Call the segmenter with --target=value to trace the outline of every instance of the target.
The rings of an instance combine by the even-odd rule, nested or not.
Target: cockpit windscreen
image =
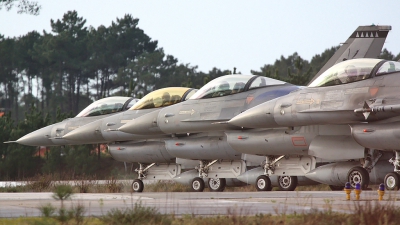
[[[126,102],[132,98],[130,97],[107,97],[109,98],[104,98],[94,102],[81,111],[76,117],[86,117],[103,115],[118,112],[123,110],[123,107]]]
[[[378,76],[392,73],[400,71],[400,62],[394,61],[388,61],[384,63],[383,63],[380,67],[376,74],[376,76]]]
[[[245,86],[251,78],[255,76],[237,75],[225,75],[227,76],[222,76],[211,81],[204,86],[195,93],[190,99],[201,99],[219,97],[233,94],[243,92],[245,88]]]
[[[372,71],[378,63],[384,60],[380,59],[373,59],[359,58],[361,59],[356,59],[344,61],[337,64],[333,66],[322,74],[307,87],[316,87],[331,86],[349,83],[355,82],[370,78],[372,75]]]
[[[268,86],[285,84],[285,82],[280,81],[266,77],[250,75],[225,75],[227,76],[222,76],[211,81],[204,86],[195,93],[190,99],[202,99],[220,97],[235,94],[246,91],[250,89],[253,89]]]

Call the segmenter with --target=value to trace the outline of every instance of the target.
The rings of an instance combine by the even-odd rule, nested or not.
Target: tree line
[[[33,31],[20,37],[8,38],[0,35],[0,94],[2,107],[13,111],[13,118],[17,120],[23,118],[24,112],[29,108],[31,104],[35,104],[40,110],[55,116],[55,109],[60,105],[61,111],[76,114],[91,102],[112,95],[125,95],[130,94],[137,97],[142,96],[153,90],[168,86],[194,85],[191,83],[198,83],[203,84],[202,76],[197,74],[195,66],[179,64],[177,59],[170,55],[166,55],[163,50],[157,46],[157,41],[153,40],[138,27],[139,20],[127,14],[122,18],[117,18],[109,27],[101,26],[97,28],[85,26],[86,20],[78,16],[77,11],[69,11],[60,19],[50,21],[51,27],[51,32],[43,31],[43,35]],[[223,73],[223,71],[216,71],[216,75],[211,77],[211,79]]]
[[[0,101],[1,107],[13,112],[11,117],[16,121],[23,119],[25,113],[29,108],[33,104],[44,113],[48,113],[54,118],[56,114],[56,108],[60,106],[61,112],[70,112],[75,115],[94,100],[115,95],[140,97],[154,90],[165,87],[178,86],[185,86],[199,88],[209,81],[219,76],[236,72],[226,69],[215,68],[207,72],[198,71],[197,66],[179,63],[178,59],[174,56],[165,54],[162,48],[138,26],[139,20],[131,15],[126,15],[113,21],[108,27],[102,25],[96,28],[86,25],[86,20],[78,15],[77,11],[69,11],[60,19],[50,21],[51,31],[45,31],[41,34],[33,31],[19,37],[6,37],[0,34]],[[306,85],[311,75],[316,73],[333,54],[338,47],[332,47],[313,57],[310,62],[304,59],[296,52],[286,58],[282,56],[272,65],[266,64],[258,70],[252,70],[253,74],[266,76],[286,81],[294,84]]]

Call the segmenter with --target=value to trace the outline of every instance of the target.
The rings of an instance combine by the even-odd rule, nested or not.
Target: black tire
[[[369,174],[366,169],[358,166],[356,167],[352,167],[354,168],[350,169],[347,175],[347,179],[353,189],[355,188],[356,184],[356,183],[360,183],[361,187],[362,190],[366,190],[369,184],[370,178],[369,179]]]
[[[278,179],[278,186],[281,191],[294,191],[296,189],[298,182],[297,176],[279,176]]]
[[[344,186],[340,186],[330,185],[329,186],[332,191],[343,191],[344,190]]]
[[[267,191],[271,190],[271,182],[269,177],[265,175],[262,175],[258,176],[256,180],[256,185],[255,183],[257,191]]]
[[[385,189],[388,190],[395,190],[395,191],[399,190],[400,182],[400,178],[399,174],[395,173],[396,172],[393,172],[389,173],[385,176],[384,181]]]
[[[144,188],[144,184],[143,184],[142,180],[138,179],[135,179],[132,184],[132,188],[133,192],[142,192]]]
[[[204,188],[205,188],[205,184],[203,179],[199,177],[197,177],[193,179],[191,183],[191,187],[193,191],[198,192],[203,192]]]
[[[208,181],[208,185],[211,191],[216,192],[223,192],[226,186],[226,179],[224,178],[209,178]]]

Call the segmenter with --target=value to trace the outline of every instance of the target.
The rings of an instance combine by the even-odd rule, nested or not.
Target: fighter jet
[[[147,138],[160,138],[166,135],[150,136],[141,135],[137,136],[118,131],[118,128],[140,116],[145,115],[153,111],[157,111],[162,108],[167,106],[176,104],[184,101],[191,97],[197,90],[197,89],[182,87],[170,87],[168,88],[163,88],[152,92],[143,97],[142,99],[126,111],[107,117],[101,118],[64,135],[63,138],[72,142],[81,143],[105,143],[126,141],[139,140],[137,139],[143,140]]]
[[[272,81],[265,82],[259,77],[246,80],[239,80],[241,77],[232,77],[232,81],[222,77],[220,80],[214,80],[201,89],[190,99],[184,103],[172,106],[150,113],[122,126],[119,130],[130,133],[139,134],[171,134],[176,135],[184,133],[196,134],[198,133],[229,130],[239,130],[240,126],[233,126],[225,122],[231,117],[256,105],[263,101],[282,95],[286,94],[285,91],[293,91],[299,89],[287,84],[274,83],[268,88],[263,89],[263,83],[267,83]],[[166,140],[166,149],[174,156],[189,159],[199,159],[198,169],[200,178],[209,174],[211,166],[218,162],[221,163],[221,158],[217,158],[216,152],[225,152],[227,148],[221,148],[222,144],[217,145],[209,146],[210,141],[191,138],[179,137],[176,141],[172,140]],[[365,34],[359,30],[354,32],[346,43],[357,43],[356,39],[364,43],[368,42],[373,47],[375,56],[379,55],[384,42],[385,36],[390,27],[384,26],[382,27],[372,27],[376,35],[372,38],[363,39]],[[279,159],[282,166],[286,163],[286,167],[291,165],[292,171],[301,171],[302,166],[306,165],[309,172],[316,167],[315,158],[311,157],[305,157],[307,151],[300,153],[296,151],[291,154],[296,154],[300,157],[296,157],[292,160],[283,160]],[[340,50],[332,58],[329,62],[333,63],[344,59],[372,54],[367,50],[354,48],[353,44],[348,46],[342,46]],[[268,190],[270,187],[270,180],[257,180],[259,190]],[[220,139],[223,144],[226,141],[224,136],[220,134],[207,135],[210,137],[214,135]],[[205,154],[207,147],[207,145],[210,152],[214,152],[214,160],[211,159],[212,154]],[[238,86],[246,87],[241,91],[236,91]],[[288,182],[287,187],[291,187],[293,183]],[[375,37],[379,39],[379,43],[374,41]],[[365,33],[364,26],[361,30]],[[350,55],[353,49],[355,53]],[[229,167],[224,165],[227,168],[233,168],[234,166]],[[359,48],[365,47],[360,44]],[[376,48],[376,44],[381,47]],[[263,164],[268,165],[268,161]],[[347,52],[346,56],[343,52]],[[205,186],[201,184],[198,186]]]
[[[273,99],[299,88],[289,84],[268,78],[233,75],[229,80],[223,77],[213,81],[206,85],[186,102],[169,107],[150,113],[119,128],[120,131],[136,134],[160,134],[191,133],[206,132],[216,130],[236,129],[233,123],[226,123],[228,120],[242,112],[269,99]],[[314,80],[328,68],[341,61],[355,58],[378,57],[391,26],[359,26],[352,34],[342,46],[337,51],[320,71],[316,75],[313,79]]]
[[[83,144],[104,143],[111,139],[115,141],[127,140],[131,141],[136,140],[142,140],[148,138],[147,136],[128,135],[121,132],[112,133],[114,126],[119,126],[133,118],[147,113],[157,108],[180,102],[191,96],[197,90],[190,88],[186,88],[179,87],[175,88],[167,88],[158,90],[147,95],[141,100],[130,97],[108,97],[94,102],[81,111],[76,117],[67,119],[59,123],[53,124],[28,134],[15,141],[11,141],[7,143],[16,143],[33,146],[51,146],[70,145]],[[64,138],[64,135],[73,134],[74,130],[89,123],[94,128],[92,135],[81,136],[70,139]],[[101,130],[98,125],[102,118],[116,118],[115,122],[111,121],[107,121]],[[150,138],[159,138],[163,135],[155,136],[154,135]],[[127,117],[131,119],[128,120],[124,119]]]
[[[400,155],[396,126],[399,122],[400,110],[400,100],[398,96],[400,68],[400,62],[390,61],[379,59],[353,59],[336,64],[322,74],[305,88],[297,90],[289,94],[264,103],[246,111],[231,119],[228,123],[243,128],[276,128],[284,129],[287,134],[285,138],[291,138],[293,145],[308,145],[308,155],[317,155],[322,158],[329,158],[329,155],[340,153],[335,159],[357,159],[362,158],[363,163],[354,164],[340,167],[336,164],[326,165],[309,172],[306,176],[315,180],[328,179],[336,179],[332,176],[334,167],[338,175],[339,168],[342,174],[355,177],[365,184],[369,181],[367,169],[378,167],[378,160],[388,154],[384,151],[395,152],[395,157],[389,161],[394,165],[394,172],[388,173],[386,164],[377,169],[379,174],[386,170],[387,175],[383,180],[388,189],[399,189]],[[338,125],[346,126],[350,125],[351,129],[336,137],[319,135],[309,139],[304,135],[292,137],[288,136],[303,127],[314,127],[318,125],[324,125],[329,127],[331,133],[336,131]],[[355,143],[363,148],[350,147]]]
[[[134,118],[162,107],[178,103],[184,101],[198,90],[192,88],[178,87],[171,88],[165,88],[152,92],[145,96],[140,100],[127,97],[111,97],[99,100],[93,103],[87,107],[74,118],[71,118],[59,123],[51,125],[28,134],[16,141],[17,143],[35,146],[51,146],[83,144],[104,143],[109,143],[108,148],[110,153],[116,160],[124,162],[141,162],[140,166],[137,170],[141,180],[146,176],[151,176],[155,179],[170,179],[181,173],[181,167],[175,164],[175,158],[167,153],[164,142],[161,138],[167,135],[136,135],[119,132],[115,129]],[[133,182],[133,190],[138,191],[143,190],[143,182]],[[81,129],[85,130],[91,132],[74,132]]]
[[[15,141],[10,141],[6,143],[17,143],[30,146],[56,146],[72,144],[81,144],[86,142],[72,142],[62,138],[64,134],[66,134],[75,129],[86,124],[108,116],[120,112],[125,111],[135,104],[140,100],[130,97],[108,97],[94,102],[81,111],[77,116],[73,118],[69,118],[61,122],[53,124],[30,133],[22,137]]]

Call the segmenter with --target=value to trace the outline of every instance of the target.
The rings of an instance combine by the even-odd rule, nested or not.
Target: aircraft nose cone
[[[259,105],[249,109],[243,112],[231,119],[228,123],[239,127],[248,128],[269,128],[276,127],[278,126],[274,119],[273,114],[273,107],[269,107],[264,104],[266,103]]]
[[[53,125],[49,125],[51,126],[48,126],[32,132],[22,137],[16,141],[15,142],[23,145],[34,146],[51,146],[55,144],[49,139],[51,136],[51,131],[53,127]]]
[[[72,144],[75,143],[83,143],[87,144],[96,143],[101,143],[105,141],[103,137],[101,128],[102,122],[104,120],[98,120],[93,122],[92,122],[78,128],[68,133],[63,136],[64,139],[68,140],[68,142]]]
[[[157,124],[157,117],[159,113],[160,110],[155,110],[157,111],[154,111],[139,117],[120,127],[118,130],[127,133],[135,134],[140,135],[153,135],[164,134],[160,129]]]

